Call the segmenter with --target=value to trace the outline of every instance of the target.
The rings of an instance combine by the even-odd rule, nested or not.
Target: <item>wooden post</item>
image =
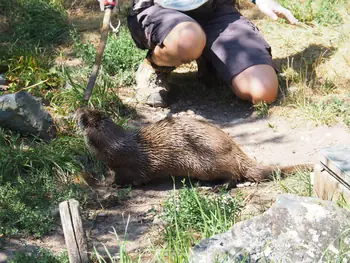
[[[87,250],[87,245],[84,231],[83,229],[81,217],[79,211],[79,201],[72,199],[59,203],[59,208],[61,220],[62,225],[67,249],[70,263],[85,263],[89,262]]]

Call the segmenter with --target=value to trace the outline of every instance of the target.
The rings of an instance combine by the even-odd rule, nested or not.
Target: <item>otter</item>
[[[117,125],[103,112],[86,108],[81,108],[76,111],[75,117],[77,125],[82,131],[87,146],[92,153],[108,167],[110,171],[114,173],[115,184],[120,186],[145,184],[155,179],[166,175],[177,176],[187,176],[204,181],[223,181],[227,187],[234,187],[237,182],[245,180],[257,183],[273,179],[274,172],[280,172],[282,178],[300,169],[310,171],[314,166],[310,164],[306,164],[287,166],[273,166],[263,165],[248,157],[234,140],[220,128],[206,121],[187,117],[167,117],[153,124],[137,129],[127,130]]]

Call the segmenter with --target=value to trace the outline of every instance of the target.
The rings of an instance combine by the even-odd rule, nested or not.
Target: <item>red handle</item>
[[[104,4],[105,8],[107,6],[111,7],[115,7],[116,5],[116,1],[114,0],[105,0]]]

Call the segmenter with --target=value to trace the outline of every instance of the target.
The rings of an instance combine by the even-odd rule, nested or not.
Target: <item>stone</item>
[[[50,114],[42,107],[42,103],[40,98],[35,97],[24,91],[21,92],[0,96],[0,127],[14,131],[24,135],[33,135],[45,140],[51,140],[55,138],[57,134],[57,129]]]
[[[297,263],[301,262],[305,263],[318,262],[340,262],[338,261],[326,261],[330,258],[336,259],[340,253],[349,251],[350,245],[350,211],[340,208],[336,203],[312,197],[302,197],[290,194],[284,194],[278,196],[276,201],[269,210],[262,214],[245,221],[236,223],[229,231],[203,240],[190,251],[190,262],[194,263],[227,262],[292,262]],[[350,255],[342,255],[349,261]]]
[[[2,74],[0,74],[0,85],[6,85],[6,79],[4,75]]]
[[[350,202],[350,144],[341,144],[321,149],[319,153],[319,163],[315,165],[314,182],[313,186],[315,195],[320,198],[327,200],[334,200],[345,199],[345,201]]]

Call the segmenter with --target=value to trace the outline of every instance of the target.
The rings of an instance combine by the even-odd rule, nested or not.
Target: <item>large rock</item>
[[[350,256],[348,252],[350,247],[350,212],[329,201],[323,201],[317,198],[301,197],[294,195],[280,195],[277,200],[270,209],[261,215],[253,218],[249,220],[240,222],[234,225],[231,230],[227,232],[202,241],[192,249],[190,262],[196,263],[225,262],[291,262],[296,263],[301,262],[305,263],[312,262],[350,262]],[[348,254],[343,261],[327,261],[327,257],[336,258],[347,251]]]
[[[43,109],[40,99],[32,96],[26,92],[22,91],[17,93],[0,96],[0,127],[6,128],[26,135],[34,135],[39,137],[45,140],[50,140],[56,137],[57,130],[50,114]]]

